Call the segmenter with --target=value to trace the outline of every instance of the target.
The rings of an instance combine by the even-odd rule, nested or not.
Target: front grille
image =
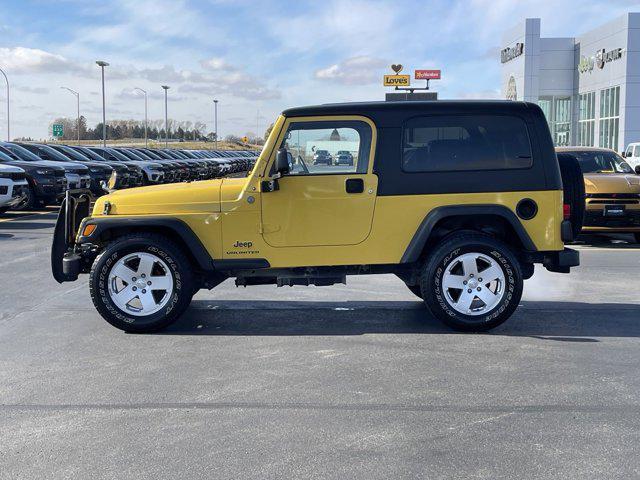
[[[17,181],[25,180],[26,178],[26,174],[23,172],[12,172],[11,177],[12,180]]]
[[[603,227],[614,228],[635,227],[640,226],[640,210],[626,210],[624,216],[618,217],[605,217],[602,210],[597,211],[585,211],[584,226],[591,227]]]
[[[57,177],[63,177],[65,176],[65,172],[62,170],[54,170],[54,176]]]

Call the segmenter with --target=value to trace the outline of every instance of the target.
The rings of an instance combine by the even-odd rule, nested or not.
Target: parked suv
[[[353,165],[353,163],[354,159],[352,154],[348,151],[341,150],[336,153],[335,158],[335,164],[338,165]]]
[[[636,142],[634,143],[630,143],[625,151],[622,155],[628,164],[634,169],[640,166],[640,142]]]
[[[25,200],[13,209],[20,210],[29,210],[43,206],[58,204],[68,187],[68,183],[65,174],[65,169],[55,162],[43,160],[29,151],[15,144],[7,142],[0,142],[0,163],[13,165],[22,168],[26,173],[28,185]]]
[[[640,243],[640,177],[636,172],[640,172],[640,166],[636,167],[635,171],[629,163],[614,151],[609,149],[585,147],[563,147],[557,149],[559,155],[570,155],[578,161],[584,175],[585,189],[585,205],[583,225],[582,231],[596,233],[632,233],[637,243]]]
[[[504,101],[464,102],[440,101],[436,102],[381,102],[326,105],[288,109],[278,118],[258,160],[248,176],[118,191],[97,200],[90,216],[87,203],[70,199],[69,217],[62,213],[56,226],[52,256],[53,275],[59,282],[77,280],[79,273],[90,273],[90,292],[97,310],[110,324],[127,331],[145,332],[163,328],[180,317],[199,288],[212,288],[232,276],[238,285],[328,285],[344,283],[347,275],[394,273],[424,302],[433,315],[460,330],[485,330],[503,323],[519,305],[524,280],[532,276],[537,262],[551,271],[566,273],[579,263],[578,252],[565,248],[563,242],[571,240],[571,222],[564,219],[563,184],[552,140],[543,112],[536,104]],[[354,165],[333,166],[330,170],[313,165],[306,153],[328,137],[337,138],[335,148],[358,151]]]
[[[28,189],[25,171],[19,167],[6,164],[0,164],[0,213],[4,213],[11,208],[16,206],[25,201],[27,187]]]
[[[313,165],[322,165],[320,164],[328,165],[332,165],[333,159],[330,153],[326,150],[317,150],[313,156]]]

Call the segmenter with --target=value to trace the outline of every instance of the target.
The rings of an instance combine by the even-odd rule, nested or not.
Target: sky
[[[7,73],[11,86],[11,135],[47,138],[51,121],[59,116],[76,117],[76,99],[61,86],[80,91],[81,111],[91,126],[102,120],[100,72],[96,59],[111,63],[105,70],[107,119],[144,119],[144,100],[133,88],[146,89],[149,95],[149,119],[164,118],[163,85],[169,85],[169,117],[180,121],[205,122],[209,131],[213,131],[213,98],[218,99],[218,128],[220,135],[262,133],[282,109],[294,106],[343,101],[383,100],[385,92],[380,80],[394,62],[404,64],[406,73],[418,68],[441,68],[442,80],[431,82],[441,98],[500,98],[500,42],[503,31],[527,17],[541,17],[542,36],[575,36],[627,12],[640,10],[640,1],[612,0],[551,1],[535,0],[326,0],[322,1],[230,0],[0,0],[0,67]],[[0,136],[6,131],[6,90],[0,76]]]

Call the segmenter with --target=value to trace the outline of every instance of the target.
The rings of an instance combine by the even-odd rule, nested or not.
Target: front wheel
[[[184,253],[176,244],[163,236],[152,234],[135,234],[119,238],[107,247],[95,260],[90,275],[90,292],[94,305],[105,320],[115,327],[125,331],[140,333],[157,331],[174,322],[187,308],[195,291],[191,265]]]
[[[447,238],[435,249],[428,259],[423,269],[421,279],[421,289],[426,305],[435,316],[454,329],[464,331],[485,331],[500,325],[510,317],[519,303],[523,287],[523,278],[518,260],[506,244],[489,236],[479,234],[458,234]]]

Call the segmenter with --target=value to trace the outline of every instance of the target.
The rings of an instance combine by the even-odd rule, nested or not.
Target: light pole
[[[144,94],[145,106],[145,125],[144,132],[145,144],[145,148],[148,148],[148,144],[147,127],[148,123],[147,116],[148,109],[147,100],[147,92],[139,87],[135,87],[134,90],[138,90]]]
[[[104,71],[104,67],[109,66],[109,63],[102,61],[96,61],[96,64],[101,67],[102,87],[102,93],[103,115],[103,148],[106,148],[106,115],[105,88]]]
[[[0,74],[1,72],[4,77],[6,82],[7,90],[7,141],[10,141],[10,91],[9,82],[6,74],[1,68],[0,70]]]
[[[79,92],[73,90],[67,87],[62,86],[61,89],[64,89],[76,96],[77,102],[77,136],[78,146],[80,143],[80,107]]]
[[[171,87],[164,85],[161,87],[164,89],[165,97],[165,148],[168,148],[168,123],[167,104],[167,95],[168,89]]]
[[[213,100],[214,104],[214,124],[215,144],[215,148],[217,151],[218,147],[218,137],[217,116],[217,107],[218,101],[219,100],[215,99]]]

